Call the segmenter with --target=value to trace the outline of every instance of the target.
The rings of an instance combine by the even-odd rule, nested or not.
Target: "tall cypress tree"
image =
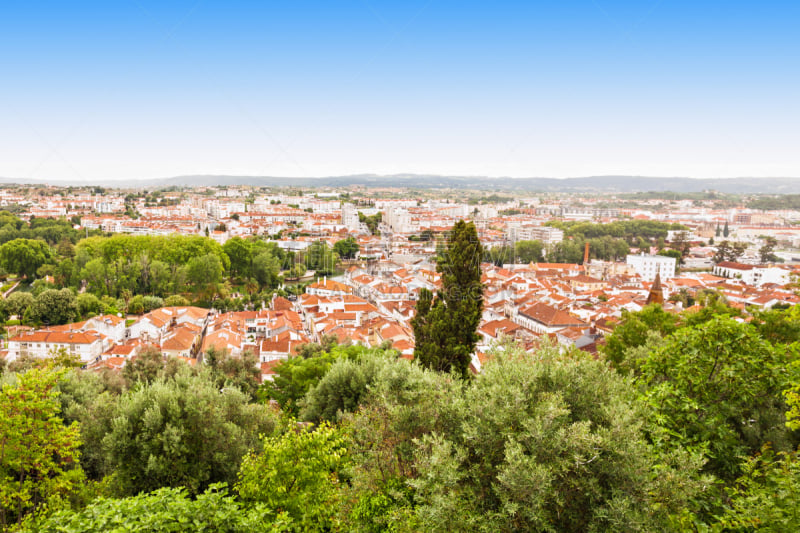
[[[483,256],[483,248],[478,238],[475,225],[462,221],[457,222],[448,236],[447,245],[437,264],[437,271],[442,274],[442,289],[435,296],[429,291],[423,288],[417,306],[417,314],[412,321],[415,337],[415,357],[422,365],[435,370],[455,373],[467,378],[470,361],[479,337],[476,331],[480,321],[483,305],[480,264]]]

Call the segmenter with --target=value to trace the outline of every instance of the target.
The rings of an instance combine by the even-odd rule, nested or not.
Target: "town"
[[[560,345],[595,353],[625,312],[638,312],[651,302],[675,312],[698,309],[713,296],[740,310],[781,308],[797,303],[796,277],[800,271],[800,210],[764,205],[764,199],[726,198],[710,193],[689,198],[634,198],[613,195],[535,194],[526,197],[362,187],[316,190],[279,190],[247,186],[117,190],[94,187],[8,186],[0,190],[0,210],[10,211],[0,231],[0,244],[14,242],[22,223],[45,228],[47,219],[70,227],[72,237],[61,235],[49,245],[66,249],[71,271],[65,275],[56,258],[25,274],[0,252],[7,279],[4,289],[7,337],[2,355],[9,364],[21,358],[47,358],[62,350],[77,357],[88,369],[121,369],[146,347],[196,364],[210,348],[238,357],[247,351],[255,356],[263,381],[273,379],[276,365],[297,355],[302,346],[334,338],[336,343],[391,347],[407,360],[415,357],[412,321],[421,290],[440,291],[442,283],[436,260],[450,229],[457,220],[473,221],[486,254],[480,260],[485,301],[470,370],[479,374],[492,348],[510,339],[531,350],[545,337]],[[216,278],[217,284],[149,285],[142,295],[134,286],[122,288],[96,281],[91,256],[83,257],[83,269],[68,257],[95,250],[80,243],[115,236],[168,238],[175,235],[212,240],[226,256],[215,274],[201,270],[199,276]],[[68,286],[70,279],[76,312],[54,319],[25,312],[35,303],[31,295]],[[267,273],[256,273],[253,243],[269,243]],[[150,277],[156,277],[154,264],[149,264]]]

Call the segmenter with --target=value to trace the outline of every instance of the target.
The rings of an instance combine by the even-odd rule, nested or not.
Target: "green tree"
[[[115,286],[111,271],[107,267],[101,258],[96,258],[87,262],[81,271],[80,277],[86,281],[88,290],[97,295],[110,295],[114,290]]]
[[[25,292],[12,292],[6,299],[1,302],[3,313],[8,316],[14,316],[23,317],[28,308],[34,304],[35,300],[32,294]]]
[[[369,390],[385,367],[394,365],[398,352],[373,349],[368,351],[364,348],[353,346],[344,349],[349,352],[349,357],[341,358],[335,362],[321,380],[309,389],[302,402],[303,408],[300,415],[301,419],[316,423],[320,421],[337,422],[343,414],[357,409],[366,397]]]
[[[774,250],[778,243],[775,237],[767,236],[769,237],[764,238],[764,244],[760,247],[759,252],[759,258],[762,263],[777,262],[781,259],[774,254]]]
[[[293,531],[291,520],[284,513],[278,514],[263,505],[243,506],[227,490],[225,483],[212,485],[203,493],[192,498],[184,488],[164,488],[123,499],[98,498],[81,511],[62,510],[48,517],[26,524],[23,532],[52,533],[95,531],[144,531],[156,533],[182,531],[212,531],[220,533],[279,533]]]
[[[797,510],[797,498],[800,493],[800,463],[795,452],[787,453],[783,452],[775,453],[769,446],[765,446],[758,455],[748,459],[743,468],[743,474],[729,491],[730,503],[725,513],[713,527],[714,532],[751,532],[780,533],[800,530],[800,514]]]
[[[647,343],[650,333],[656,333],[663,337],[673,333],[678,327],[678,315],[664,311],[661,305],[653,304],[643,308],[640,312],[632,313],[623,309],[620,323],[614,328],[612,336],[608,336],[603,352],[614,368],[623,373],[637,370],[642,361],[631,357],[631,350]]]
[[[714,262],[731,261],[735,262],[743,255],[747,248],[747,244],[745,243],[734,242],[732,243],[726,240],[717,245],[717,250],[713,258]]]
[[[287,278],[300,278],[306,274],[306,267],[301,263],[296,263],[291,265],[286,274]]]
[[[94,295],[90,293],[81,293],[76,297],[76,301],[78,308],[78,315],[86,318],[100,314],[102,307],[100,300]]]
[[[159,349],[151,346],[146,346],[138,352],[136,356],[131,358],[123,368],[122,375],[126,382],[132,387],[135,383],[149,384],[156,380],[163,370],[165,365],[165,358]]]
[[[730,234],[729,226],[727,220],[724,225],[724,228],[722,232],[722,236],[725,238],[727,238]]]
[[[800,341],[800,307],[793,306],[787,309],[778,309],[774,308],[766,310],[748,309],[752,317],[750,323],[758,332],[763,338],[773,344],[791,344]]]
[[[544,249],[544,244],[538,240],[532,240],[530,241],[519,241],[514,246],[514,255],[517,261],[514,261],[521,263],[540,262],[543,257],[542,253]]]
[[[655,410],[654,426],[665,430],[659,438],[675,447],[705,447],[708,460],[706,470],[729,482],[741,475],[742,457],[757,452],[765,442],[772,442],[778,451],[792,449],[798,442],[785,426],[786,405],[781,393],[797,380],[798,370],[789,362],[797,357],[795,346],[780,345],[774,346],[759,336],[755,328],[726,317],[717,317],[698,325],[680,329],[667,338],[667,342],[654,351],[642,366],[641,383],[647,387],[646,398]]]
[[[87,477],[92,480],[100,481],[103,477],[112,473],[107,466],[105,451],[102,445],[102,440],[111,429],[111,422],[116,412],[118,398],[126,386],[126,382],[119,373],[110,370],[103,372],[87,372],[72,368],[62,376],[57,385],[59,392],[58,398],[65,425],[75,423],[79,424],[81,445],[80,450],[81,465]]]
[[[28,239],[16,239],[5,243],[0,246],[0,266],[8,272],[16,273],[29,279],[33,279],[38,269],[48,261],[52,256],[51,248],[44,241]]]
[[[415,337],[415,358],[426,367],[445,372],[453,372],[465,378],[469,375],[469,365],[478,340],[477,329],[482,314],[483,300],[480,263],[484,254],[473,222],[466,224],[463,220],[457,222],[450,233],[442,261],[437,263],[437,271],[442,274],[442,289],[434,299],[429,291],[422,290],[417,306],[417,314],[412,321]]]
[[[216,385],[221,389],[228,386],[236,387],[252,399],[256,398],[261,379],[261,373],[258,364],[260,359],[251,351],[245,351],[238,357],[234,357],[226,350],[219,350],[212,346],[204,354],[203,361],[209,368]]]
[[[534,354],[511,348],[488,363],[481,374],[456,402],[463,420],[454,433],[430,433],[418,439],[415,463],[417,474],[409,482],[416,490],[417,513],[425,530],[470,531],[646,531],[673,530],[672,521],[707,482],[696,474],[702,460],[684,453],[665,455],[648,443],[642,426],[645,416],[633,387],[604,363],[574,352],[564,354],[556,347],[544,347]]]
[[[684,263],[684,258],[689,254],[691,247],[691,243],[689,233],[685,231],[681,231],[676,233],[670,244],[671,249],[679,253],[678,261],[679,265]]]
[[[513,263],[516,259],[513,248],[506,245],[499,246],[494,246],[490,248],[486,248],[484,252],[484,261],[491,263],[498,267],[502,267],[504,264]]]
[[[172,379],[158,379],[152,383],[132,389],[122,395],[109,432],[103,440],[109,465],[115,472],[114,480],[118,491],[125,496],[166,486],[186,488],[192,495],[200,493],[213,483],[234,481],[242,458],[248,450],[258,445],[258,434],[271,432],[275,425],[274,416],[268,408],[262,405],[248,403],[248,397],[236,388],[226,388],[221,391],[207,373],[193,374],[189,368],[181,368]]]
[[[144,297],[141,295],[134,296],[128,301],[126,310],[128,314],[133,314],[137,315],[141,314],[145,312],[144,301]]]
[[[673,249],[665,249],[660,251],[656,254],[662,256],[675,258],[677,263],[680,265],[682,262],[682,255],[680,251]]]
[[[255,279],[261,287],[266,287],[273,288],[279,285],[280,264],[279,260],[268,251],[263,251],[254,256],[252,267],[252,272]]]
[[[372,235],[377,235],[379,231],[378,227],[382,220],[382,213],[380,212],[370,216],[365,216],[362,212],[358,212],[359,221],[367,226],[369,230]]]
[[[5,529],[45,505],[57,509],[75,488],[82,482],[83,473],[78,464],[80,439],[78,425],[74,423],[66,426],[61,419],[56,384],[63,371],[44,368],[33,368],[2,384],[0,399],[0,526]]]
[[[230,259],[230,272],[232,277],[246,277],[250,275],[251,265],[253,258],[252,249],[248,242],[237,236],[227,240],[223,246],[223,250]]]
[[[266,436],[262,438],[262,452],[248,454],[242,463],[237,490],[242,501],[262,503],[271,509],[284,510],[303,531],[325,531],[331,528],[336,511],[339,480],[337,474],[347,459],[346,440],[337,430],[324,423],[314,429],[308,426],[296,428],[290,427],[280,436]]]
[[[164,301],[164,305],[170,307],[176,306],[175,307],[187,306],[191,303],[187,299],[180,295],[172,295],[167,297]]]
[[[300,408],[300,401],[312,386],[316,385],[329,370],[340,354],[323,352],[315,356],[309,357],[292,357],[274,367],[275,375],[272,381],[265,381],[259,390],[259,396],[265,400],[273,400],[277,401],[282,410],[294,416],[298,415]]]
[[[47,289],[37,296],[33,304],[30,309],[35,320],[47,324],[52,325],[67,324],[75,321],[79,315],[79,309],[76,295],[69,288],[58,289]]]
[[[144,312],[149,312],[153,310],[158,309],[164,306],[164,301],[161,297],[149,295],[143,297],[142,301]]]
[[[325,241],[320,240],[312,243],[306,251],[305,258],[305,263],[308,268],[315,271],[318,275],[331,275],[335,273],[335,268],[338,261],[338,256],[330,249]]]
[[[196,291],[210,296],[215,289],[216,285],[222,281],[223,265],[219,258],[213,254],[207,254],[199,257],[192,258],[187,265],[187,280],[194,285]]]
[[[352,488],[342,509],[355,531],[422,531],[414,512],[414,492],[407,482],[419,474],[415,458],[418,448],[418,442],[425,434],[456,434],[462,426],[464,405],[460,400],[465,383],[449,375],[429,370],[401,358],[383,360],[376,368],[376,375],[369,385],[367,394],[359,400],[360,408],[344,414],[342,425],[350,437],[350,447],[353,465],[350,471],[350,484]]]
[[[353,259],[357,254],[360,247],[357,241],[353,237],[349,237],[338,241],[334,244],[333,250],[340,258]]]
[[[553,245],[547,255],[548,262],[556,262],[577,263],[581,262],[584,254],[584,242],[582,238],[577,239],[566,239]]]

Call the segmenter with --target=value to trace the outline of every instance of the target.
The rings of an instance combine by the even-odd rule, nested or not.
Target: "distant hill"
[[[108,187],[133,187],[149,188],[175,186],[243,185],[281,187],[291,186],[304,187],[340,187],[354,185],[369,187],[400,187],[424,189],[471,189],[491,191],[558,192],[645,192],[649,191],[685,193],[712,190],[725,193],[760,194],[781,194],[800,193],[800,178],[755,178],[699,179],[680,177],[598,176],[559,179],[553,178],[498,178],[474,176],[450,176],[409,174],[383,175],[364,174],[356,175],[313,178],[262,177],[256,176],[202,175],[181,176],[157,179],[76,181],[17,179],[0,178],[0,183],[38,184],[47,183],[60,186],[75,185],[98,185]]]

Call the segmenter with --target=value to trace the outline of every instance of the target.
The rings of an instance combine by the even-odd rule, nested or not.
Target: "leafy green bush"
[[[262,505],[244,507],[228,494],[226,484],[213,484],[195,499],[190,498],[184,488],[162,488],[150,493],[122,499],[112,499],[100,498],[81,511],[60,511],[45,519],[27,524],[23,532],[58,533],[75,533],[91,531],[114,531],[119,532],[142,531],[150,532],[211,531],[218,533],[248,533],[253,532],[276,533],[291,530],[291,520],[282,513],[273,518],[268,508]]]

